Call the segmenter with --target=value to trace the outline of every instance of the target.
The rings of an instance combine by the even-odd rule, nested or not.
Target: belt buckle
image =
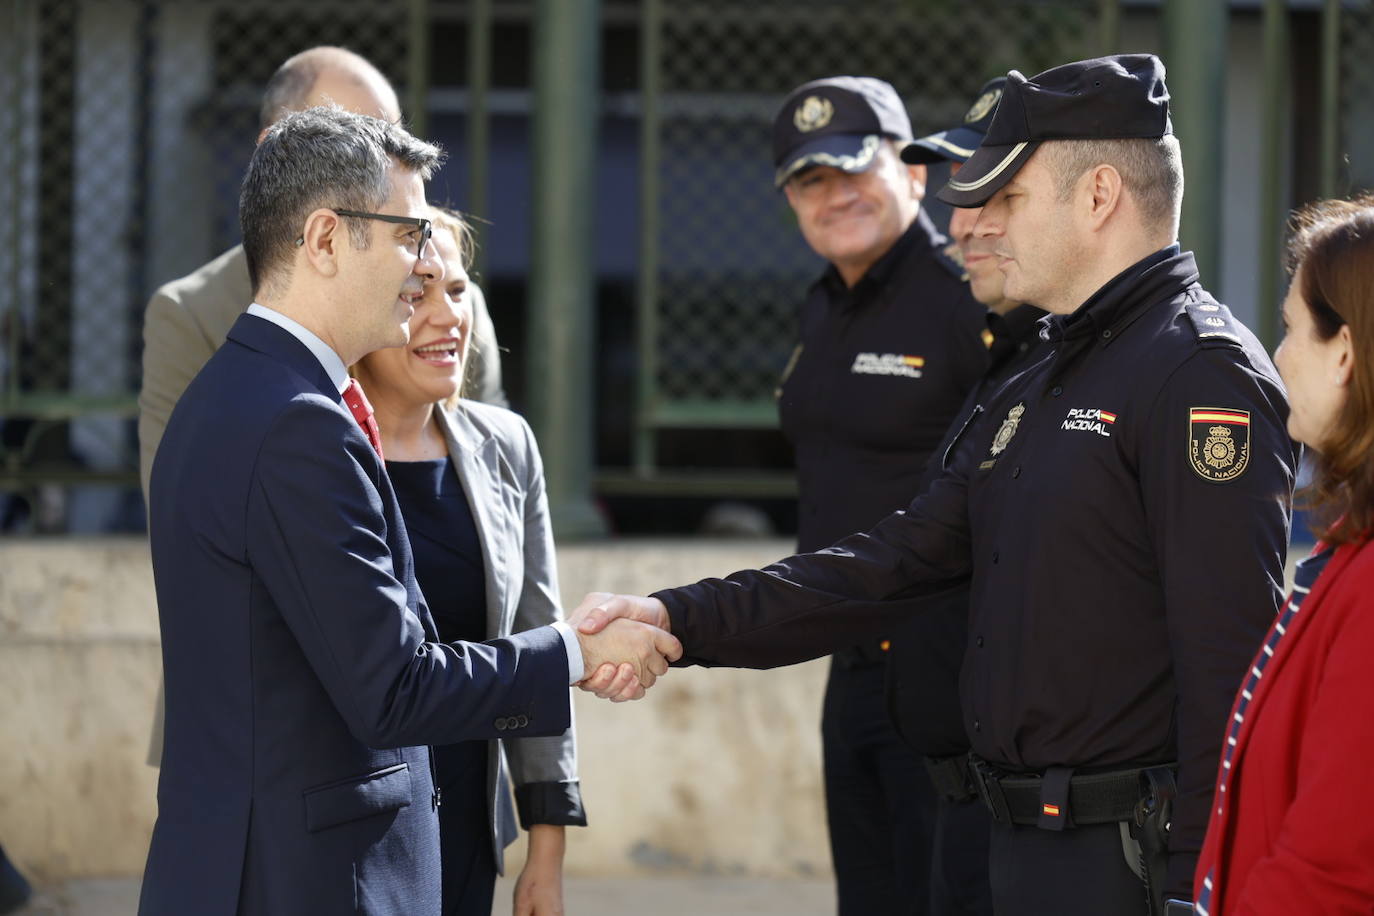
[[[1012,824],[1011,813],[998,776],[990,764],[983,759],[970,755],[969,771],[978,794],[990,811],[994,822]]]

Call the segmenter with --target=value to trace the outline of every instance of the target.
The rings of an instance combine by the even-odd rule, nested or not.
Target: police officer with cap
[[[989,872],[997,914],[1114,914],[1188,912],[1191,878],[1207,818],[1229,704],[1280,601],[1296,452],[1284,429],[1288,406],[1277,374],[1255,337],[1202,287],[1193,257],[1175,243],[1182,186],[1181,157],[1170,124],[1163,66],[1153,55],[1122,55],[1064,65],[1029,78],[1012,71],[983,143],[939,195],[957,206],[982,206],[975,235],[992,241],[1009,297],[1045,307],[1049,354],[988,398],[983,419],[962,431],[946,471],[909,509],[829,549],[641,598],[593,596],[592,630],[616,615],[668,620],[690,663],[761,667],[793,663],[892,625],[897,600],[972,575],[969,636],[959,690],[980,794],[993,817]]]
[[[969,741],[961,713],[958,694],[959,670],[966,650],[971,582],[967,580],[931,599],[931,605],[906,617],[893,632],[887,660],[888,709],[903,740],[923,757],[937,797],[931,878],[931,912],[937,916],[992,913],[988,873],[989,814],[976,792],[968,770]],[[973,296],[985,307],[990,361],[987,372],[971,392],[928,463],[917,493],[923,492],[943,470],[950,447],[963,428],[980,417],[987,399],[1002,384],[1045,353],[1038,329],[1044,310],[1008,298],[989,241],[973,236],[978,209],[955,209],[950,217],[951,255],[963,263]],[[985,83],[960,124],[911,142],[900,153],[904,162],[922,164],[947,161],[954,175],[979,146],[996,109],[1006,78],[1000,77]]]
[[[942,252],[947,241],[922,210],[926,166],[904,165],[897,153],[912,137],[906,109],[892,86],[875,78],[842,76],[808,82],[788,95],[775,118],[773,136],[774,183],[783,190],[809,246],[829,263],[801,304],[799,342],[778,390],[780,424],[796,449],[799,484],[799,550],[811,551],[871,526],[912,499],[927,460],[988,362],[983,309],[970,296],[959,266]],[[822,728],[827,811],[840,914],[926,913],[936,799],[919,757],[899,737],[884,707],[885,640],[879,635],[835,651],[825,694]]]

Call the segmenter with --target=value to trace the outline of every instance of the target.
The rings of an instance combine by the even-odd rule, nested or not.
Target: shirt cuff
[[[563,639],[567,654],[570,685],[577,684],[585,678],[585,666],[578,637],[570,625],[560,620],[552,623],[551,625]]]

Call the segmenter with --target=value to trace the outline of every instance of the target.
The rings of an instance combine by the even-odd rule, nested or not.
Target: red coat
[[[1374,914],[1374,545],[1342,546],[1335,552],[1287,629],[1254,692],[1238,734],[1228,791],[1216,799],[1195,878],[1195,900],[1209,871],[1214,871],[1210,916],[1251,916],[1255,914]]]

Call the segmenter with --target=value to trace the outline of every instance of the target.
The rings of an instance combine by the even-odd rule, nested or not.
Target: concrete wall
[[[19,865],[40,879],[141,873],[155,813],[156,770],[144,764],[160,662],[155,603],[146,542],[130,539],[5,540],[0,550],[0,841]],[[670,870],[772,876],[828,874],[817,727],[825,667],[823,661],[771,672],[690,669],[671,672],[643,702],[613,705],[574,690],[588,828],[569,831],[568,873],[605,876]],[[790,552],[785,542],[627,541],[563,546],[559,557],[564,600],[573,605],[589,589],[642,592],[766,562]],[[513,848],[508,868],[520,867],[524,841]]]

